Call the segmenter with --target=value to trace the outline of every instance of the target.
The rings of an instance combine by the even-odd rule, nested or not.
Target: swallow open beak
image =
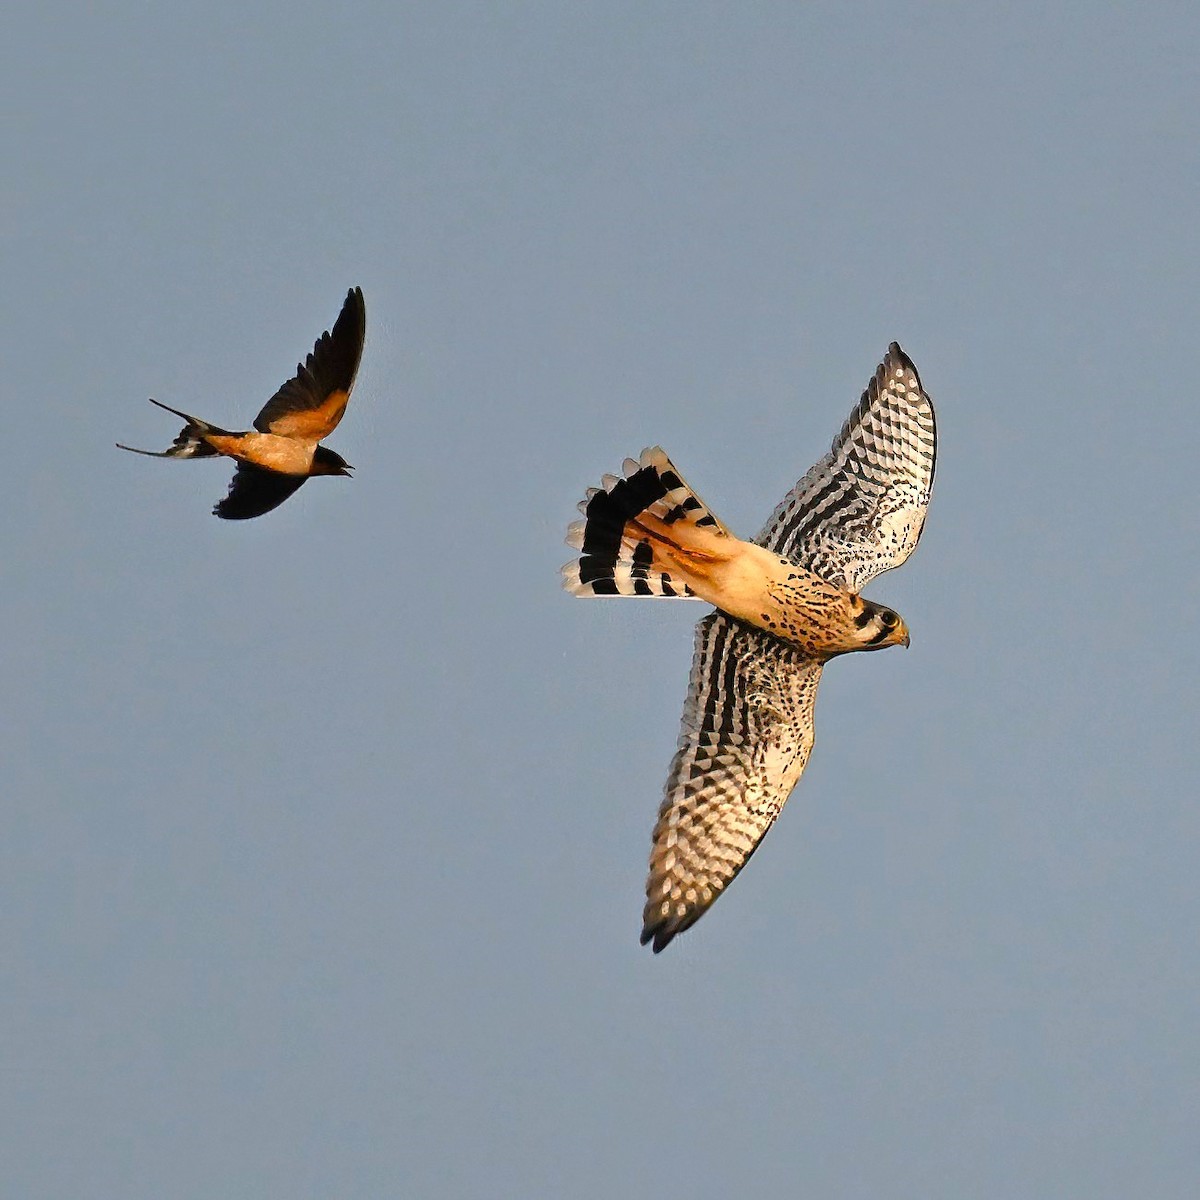
[[[350,473],[354,470],[353,466],[347,463],[342,465],[337,474],[348,477],[352,477]]]

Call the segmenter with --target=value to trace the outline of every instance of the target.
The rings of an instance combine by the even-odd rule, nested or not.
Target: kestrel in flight
[[[563,569],[564,587],[579,596],[695,597],[719,609],[699,622],[681,730],[654,832],[641,941],[658,952],[701,917],[746,863],[777,816],[805,768],[814,740],[813,715],[817,686],[825,662],[840,654],[909,644],[909,631],[896,613],[859,595],[863,584],[907,560],[921,534],[931,494],[936,452],[935,414],[912,362],[895,342],[824,458],[783,499],[753,542],[738,539],[713,515],[657,446],[624,463],[624,477],[604,476],[602,488],[590,488],[566,539],[581,555]]]
[[[285,382],[254,419],[254,431],[229,432],[151,399],[152,403],[187,422],[171,447],[163,452],[140,450],[117,443],[119,448],[154,457],[195,458],[222,455],[236,460],[237,466],[226,497],[212,509],[218,517],[234,520],[254,518],[275,509],[313,475],[348,475],[352,469],[339,454],[319,444],[339,424],[347,404],[363,350],[366,318],[362,289],[351,288],[332,330],[323,333],[293,378]]]

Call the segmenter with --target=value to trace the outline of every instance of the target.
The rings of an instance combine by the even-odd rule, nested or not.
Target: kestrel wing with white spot
[[[677,753],[672,762],[653,838],[642,939],[659,952],[677,934],[698,920],[745,864],[777,816],[804,769],[813,744],[813,710],[822,664],[806,657],[798,649],[716,611],[697,625],[689,692],[684,707]]]
[[[896,343],[892,343],[884,360],[824,458],[817,463],[780,503],[755,541],[803,565],[821,577],[857,593],[871,578],[904,562],[918,543],[930,499],[935,466],[936,434],[934,411],[912,362]]]

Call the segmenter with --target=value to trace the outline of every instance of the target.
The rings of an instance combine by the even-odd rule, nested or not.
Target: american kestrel
[[[237,461],[237,467],[226,497],[213,508],[214,515],[233,520],[257,517],[279,506],[313,475],[348,475],[352,469],[341,456],[318,443],[338,426],[346,407],[361,357],[365,336],[365,305],[361,289],[351,288],[332,330],[323,333],[293,378],[285,382],[254,419],[254,431],[229,432],[151,399],[152,403],[187,422],[171,447],[162,453],[141,450],[117,443],[119,448],[154,457],[194,458],[224,455]]]
[[[657,446],[624,463],[624,477],[604,476],[602,488],[589,489],[566,539],[581,555],[562,569],[565,588],[579,596],[694,597],[718,608],[697,625],[691,674],[676,755],[672,760],[654,833],[641,941],[657,952],[701,917],[750,858],[801,776],[812,748],[815,695],[824,663],[839,654],[910,644],[908,629],[896,613],[859,595],[864,583],[905,561],[919,540],[929,503],[935,466],[936,438],[934,410],[909,357],[894,343],[824,458],[784,498],[753,542],[738,539],[716,518]]]

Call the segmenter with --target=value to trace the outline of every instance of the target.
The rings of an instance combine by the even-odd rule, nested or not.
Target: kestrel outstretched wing
[[[801,776],[813,745],[813,710],[822,664],[804,656],[800,650],[716,611],[697,624],[690,684],[683,714],[677,753],[672,762],[654,834],[641,941],[659,952],[678,934],[699,919],[751,856]]]
[[[289,475],[266,469],[244,462],[239,463],[230,484],[227,496],[215,505],[213,512],[218,517],[231,520],[252,519],[272,510],[288,499],[308,478],[302,475]]]
[[[296,375],[284,384],[260,411],[254,422],[256,430],[316,443],[326,437],[338,424],[345,410],[359,364],[365,338],[366,316],[362,290],[356,287],[350,290],[332,330],[322,334],[304,363],[298,366]]]
[[[824,458],[814,465],[778,506],[755,541],[803,565],[826,580],[857,593],[871,578],[904,562],[918,543],[930,499],[936,456],[936,429],[932,404],[922,388],[916,368],[897,343],[892,343],[884,360]]]

